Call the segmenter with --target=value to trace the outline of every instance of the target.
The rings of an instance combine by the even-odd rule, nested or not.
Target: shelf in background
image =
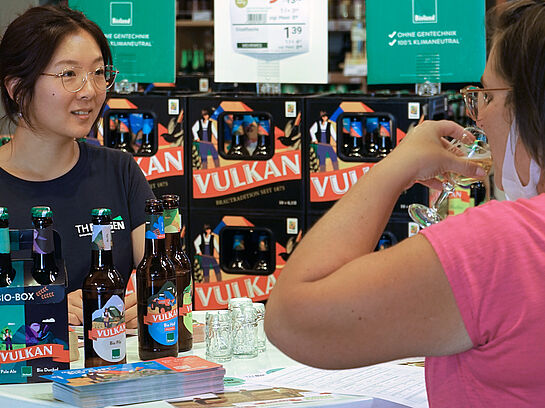
[[[176,20],[176,26],[179,27],[193,28],[197,27],[201,27],[206,28],[215,26],[213,20],[187,20],[179,19],[181,20]]]
[[[331,84],[361,84],[365,81],[364,80],[365,77],[357,76],[346,76],[341,72],[329,72],[328,77],[328,83]]]

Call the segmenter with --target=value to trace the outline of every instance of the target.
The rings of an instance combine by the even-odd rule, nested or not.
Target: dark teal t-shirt
[[[68,276],[68,291],[73,291],[81,288],[84,280],[89,271],[91,258],[91,212],[93,208],[106,207],[112,210],[112,231],[114,264],[126,282],[133,266],[131,231],[145,222],[145,200],[155,197],[143,174],[131,155],[109,148],[79,142],[80,156],[75,166],[66,174],[53,180],[42,182],[31,182],[14,177],[0,168],[0,206],[8,207],[10,228],[32,228],[30,211],[33,206],[50,206],[53,212],[53,228],[61,235],[63,256],[65,260]]]

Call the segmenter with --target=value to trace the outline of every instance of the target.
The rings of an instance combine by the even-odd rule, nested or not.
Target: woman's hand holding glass
[[[452,170],[443,174],[442,191],[431,208],[420,204],[412,204],[409,208],[409,216],[422,227],[426,227],[439,222],[444,218],[439,213],[439,208],[449,195],[453,193],[456,185],[468,188],[471,184],[480,180],[487,175],[492,167],[492,156],[483,131],[478,128],[465,128],[461,139],[452,139],[446,147],[446,150],[455,157],[464,159],[468,165],[472,163],[480,167],[482,170],[479,175],[471,172]]]

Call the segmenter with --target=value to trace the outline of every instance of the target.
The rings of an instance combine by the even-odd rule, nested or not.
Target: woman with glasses
[[[545,193],[543,169],[545,165],[545,0],[520,0],[506,3],[495,10],[497,18],[491,41],[491,50],[482,81],[483,89],[466,89],[464,93],[477,125],[486,132],[493,156],[495,182],[513,201],[493,201],[426,228],[419,234],[383,251],[373,252],[399,195],[414,182],[432,180],[443,173],[454,172],[470,177],[483,177],[485,172],[477,166],[449,151],[444,137],[461,138],[465,130],[458,125],[448,121],[425,122],[417,127],[384,159],[373,167],[304,237],[286,264],[268,300],[265,324],[269,339],[290,356],[304,363],[325,368],[352,368],[413,356],[426,356],[426,383],[430,407],[542,407],[545,385]]]
[[[112,65],[112,58],[108,43],[100,28],[81,13],[67,8],[45,6],[32,8],[14,20],[7,28],[0,43],[0,86],[2,102],[10,125],[11,141],[0,148],[0,205],[8,207],[11,228],[31,228],[31,207],[41,205],[50,206],[53,212],[54,228],[60,233],[68,277],[69,323],[77,325],[82,323],[81,286],[90,269],[91,213],[92,208],[106,207],[112,209],[114,262],[126,282],[133,267],[143,257],[144,241],[144,200],[154,197],[152,191],[132,156],[115,150],[91,145],[79,140],[88,134],[99,118],[105,103],[107,90],[113,85],[117,71]],[[126,301],[126,319],[128,327],[136,327],[136,312],[135,301],[132,297]]]

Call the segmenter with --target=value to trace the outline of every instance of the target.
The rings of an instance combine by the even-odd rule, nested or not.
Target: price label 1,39
[[[263,55],[280,54],[302,54],[309,51],[309,14],[310,0],[230,0],[230,15],[233,51],[244,54],[259,54]]]

